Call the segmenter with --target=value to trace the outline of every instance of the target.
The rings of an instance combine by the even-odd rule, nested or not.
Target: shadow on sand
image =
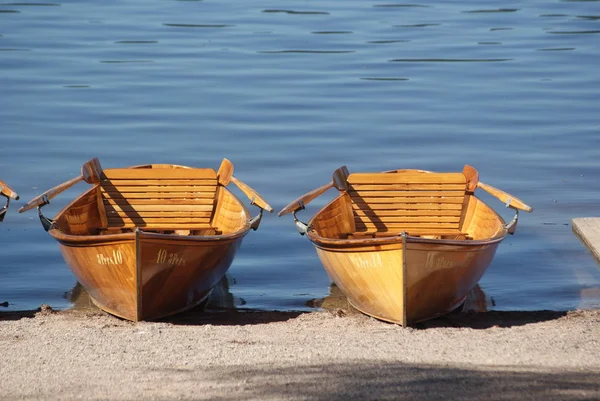
[[[532,369],[516,367],[485,367],[480,369],[461,366],[448,366],[358,361],[353,363],[280,367],[260,366],[250,369],[246,366],[221,369],[208,379],[217,383],[225,377],[232,383],[244,383],[243,399],[284,399],[339,400],[359,399],[378,400],[430,399],[441,400],[513,400],[517,399],[538,400],[556,399],[565,400],[591,400],[600,398],[600,372],[558,369]],[[210,372],[189,371],[187,380],[206,379]],[[216,400],[227,400],[231,394],[225,387],[222,397],[212,398]],[[230,391],[240,391],[233,387]],[[167,377],[170,372],[164,372]]]

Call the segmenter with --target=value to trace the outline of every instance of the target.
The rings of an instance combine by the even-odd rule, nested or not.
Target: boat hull
[[[478,244],[451,243],[445,244],[436,244],[422,239],[407,237],[405,244],[400,237],[395,244],[347,247],[328,247],[316,244],[317,253],[325,269],[335,284],[344,292],[352,306],[364,313],[378,319],[404,325],[433,318],[449,312],[461,305],[467,295],[476,285],[489,265],[495,254],[499,240]]]
[[[228,270],[241,243],[244,235],[224,237],[215,236],[209,237],[178,236],[138,231],[129,235],[116,235],[113,240],[108,235],[96,241],[89,241],[85,243],[57,238],[64,258],[78,280],[89,294],[94,304],[106,311],[122,318],[134,321],[157,319],[187,310],[200,304],[206,300],[214,286],[221,280]]]

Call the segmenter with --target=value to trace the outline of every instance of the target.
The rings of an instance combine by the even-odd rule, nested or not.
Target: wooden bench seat
[[[217,174],[213,169],[180,168],[142,168],[128,169],[106,169],[99,185],[98,196],[102,229],[111,230],[131,230],[137,227],[156,230],[204,230],[215,229],[211,225],[212,217],[214,212],[217,187]]]
[[[348,176],[348,193],[351,199],[356,232],[352,235],[365,237],[398,235],[402,232],[406,232],[410,235],[423,237],[468,238],[467,234],[460,231],[466,202],[467,179],[463,173],[427,173],[416,170],[401,170],[396,172],[384,173],[356,173]]]

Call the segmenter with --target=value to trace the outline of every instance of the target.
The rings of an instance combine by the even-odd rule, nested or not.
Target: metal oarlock
[[[251,219],[249,223],[250,223],[250,228],[251,228],[255,231],[257,230],[260,224],[264,210],[263,209],[259,207],[260,211],[258,215]]]
[[[292,213],[294,220],[295,225],[300,235],[305,235],[309,229],[309,226],[305,223],[299,220],[296,215],[297,212],[304,209],[304,205],[300,201],[299,204],[301,204],[301,208],[297,209],[294,211]]]
[[[2,196],[6,197],[6,201],[5,205],[1,208],[0,209],[0,223],[2,222],[5,216],[9,206],[10,202],[10,197],[6,196],[7,195],[2,194]],[[2,188],[0,185],[0,192]]]
[[[505,229],[506,227],[508,233],[512,235],[515,233],[517,226],[518,220],[519,210],[515,208],[513,208],[515,211],[515,215],[513,219],[508,223],[505,225]]]
[[[44,194],[42,198],[43,203],[37,207],[39,219],[45,231],[49,231],[52,227],[55,221],[44,216],[41,210],[42,207],[50,203],[48,196]]]

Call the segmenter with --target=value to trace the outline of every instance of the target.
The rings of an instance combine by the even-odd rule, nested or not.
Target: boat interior
[[[230,191],[218,183],[216,170],[210,169],[188,168],[169,165],[146,165],[135,168],[105,169],[100,182],[73,202],[58,215],[54,223],[57,228],[66,234],[77,235],[102,235],[134,232],[136,228],[151,232],[182,235],[226,235],[248,227],[249,212]]]
[[[347,176],[347,188],[311,220],[310,225],[318,236],[330,239],[363,239],[398,236],[404,233],[412,237],[449,240],[483,240],[505,235],[504,221],[496,212],[475,196],[469,189],[467,177],[462,173],[435,173],[418,170],[396,170],[383,173],[354,173]]]

